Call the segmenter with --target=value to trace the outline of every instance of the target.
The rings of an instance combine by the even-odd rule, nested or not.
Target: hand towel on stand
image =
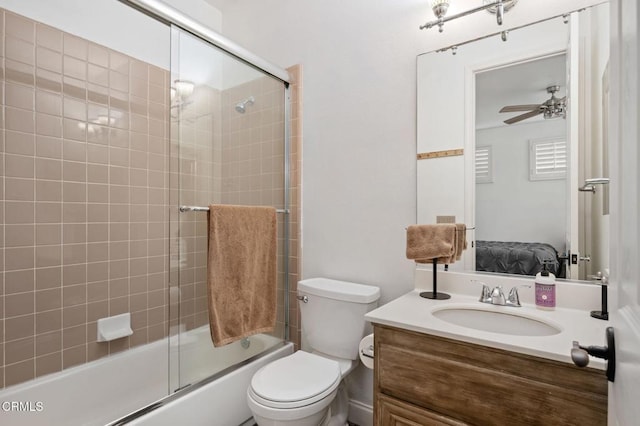
[[[446,224],[411,225],[407,229],[407,234],[406,257],[420,263],[430,263],[436,258],[438,263],[450,263],[452,256],[455,261],[456,249],[456,224]]]

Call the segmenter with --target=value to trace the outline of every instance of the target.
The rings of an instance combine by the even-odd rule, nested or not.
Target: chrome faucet
[[[518,287],[531,287],[531,285],[523,285],[513,286],[506,297],[501,286],[497,286],[492,289],[484,283],[480,281],[472,280],[472,282],[482,285],[482,291],[479,300],[481,302],[495,305],[506,306],[519,307],[521,306],[518,292]]]
[[[501,286],[497,286],[492,290],[491,295],[491,303],[495,305],[501,305],[503,306],[507,304],[505,296]]]
[[[482,285],[482,292],[479,301],[485,303],[492,303],[491,293],[491,289],[483,282],[475,280],[471,280],[471,282],[481,285]]]
[[[506,303],[507,306],[519,307],[521,306],[518,292],[518,288],[521,287],[531,288],[531,285],[525,284],[521,285],[515,286],[509,291],[509,294]]]

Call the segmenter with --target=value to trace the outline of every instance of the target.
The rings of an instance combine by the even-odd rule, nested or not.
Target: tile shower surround
[[[172,120],[172,137],[180,140],[179,148],[180,154],[171,157],[181,159],[174,169],[181,171],[178,175],[172,175],[171,188],[179,188],[177,205],[207,205],[213,202],[229,204],[274,206],[281,209],[284,205],[284,112],[282,83],[269,77],[261,77],[220,92],[209,88],[198,88],[192,97],[192,102],[173,114],[177,118]],[[187,262],[182,262],[179,269],[180,321],[189,329],[208,324],[206,275],[207,245],[207,214],[200,212],[186,212],[179,215],[180,232],[171,235],[173,253],[170,259],[179,259],[180,255],[175,252],[176,247],[185,246]],[[284,321],[284,289],[283,232],[284,216],[278,213],[278,312],[275,336],[283,337]],[[256,100],[242,115],[234,107],[239,101],[253,95]],[[171,318],[171,325],[177,325],[177,319]],[[223,126],[214,126],[212,122],[222,122]]]
[[[169,331],[168,286],[170,238],[168,220],[170,143],[169,72],[67,33],[0,9],[0,60],[2,112],[0,116],[0,180],[0,389],[165,337]],[[290,260],[292,340],[299,342],[297,303],[294,296],[299,270],[299,177],[300,163],[299,86],[294,82],[292,125],[291,253]],[[204,323],[206,315],[201,278],[202,238],[193,235],[182,278],[193,274],[192,286],[185,286],[181,308],[188,313],[181,321],[191,327]],[[96,319],[125,312],[131,312],[134,335],[108,343],[96,343]],[[210,194],[225,199],[244,201],[247,194],[257,194],[229,184],[229,171],[215,172],[208,180]],[[209,153],[217,155],[236,137],[223,131],[210,126]],[[210,93],[211,106],[219,109],[223,98],[233,103],[234,96]],[[193,231],[201,231],[202,219],[194,219]],[[273,194],[274,187],[262,187],[258,193]],[[302,71],[296,66],[291,71],[298,81]],[[257,195],[256,203],[266,202],[265,196]],[[246,116],[242,125],[253,125]]]
[[[167,305],[166,300],[168,227],[167,222],[167,121],[169,72],[9,12],[2,11],[2,44],[4,117],[2,139],[3,266],[0,323],[1,384],[7,386],[89,361],[164,337],[167,333]],[[96,343],[96,322],[98,318],[119,314],[131,311],[134,335],[109,343]]]

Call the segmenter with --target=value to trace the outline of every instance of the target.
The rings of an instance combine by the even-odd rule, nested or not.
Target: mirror
[[[566,92],[566,52],[475,73],[476,114],[475,119],[475,233],[476,271],[534,275],[540,270],[541,261],[547,261],[547,268],[559,278],[566,277],[566,264],[560,262],[559,253],[565,253],[568,216],[565,202],[568,191],[567,164],[567,125],[564,110]],[[549,118],[542,117],[552,104],[559,105],[557,115],[549,110]]]
[[[452,269],[531,275],[541,270],[543,260],[551,259],[550,268],[560,277],[575,279],[594,279],[597,271],[604,271],[608,264],[608,217],[606,210],[606,184],[594,184],[595,192],[583,190],[587,179],[606,177],[606,140],[602,137],[606,110],[606,67],[608,56],[608,4],[602,4],[571,14],[569,24],[559,17],[511,30],[505,43],[496,35],[459,45],[453,55],[451,49],[419,55],[417,63],[417,127],[418,174],[417,191],[418,223],[436,223],[439,217],[451,216],[473,228],[468,234],[469,247],[461,262],[451,265]],[[556,109],[554,118],[550,104],[560,107],[565,96],[566,110]],[[509,112],[498,112],[506,105]]]

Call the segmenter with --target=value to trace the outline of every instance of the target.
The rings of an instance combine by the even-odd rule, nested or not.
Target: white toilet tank
[[[358,345],[364,334],[366,322],[363,316],[369,311],[377,307],[380,291],[378,287],[324,278],[315,278],[298,281],[298,297],[307,299],[300,300],[299,304],[301,312],[302,332],[311,349],[334,357],[354,360],[358,358]]]

